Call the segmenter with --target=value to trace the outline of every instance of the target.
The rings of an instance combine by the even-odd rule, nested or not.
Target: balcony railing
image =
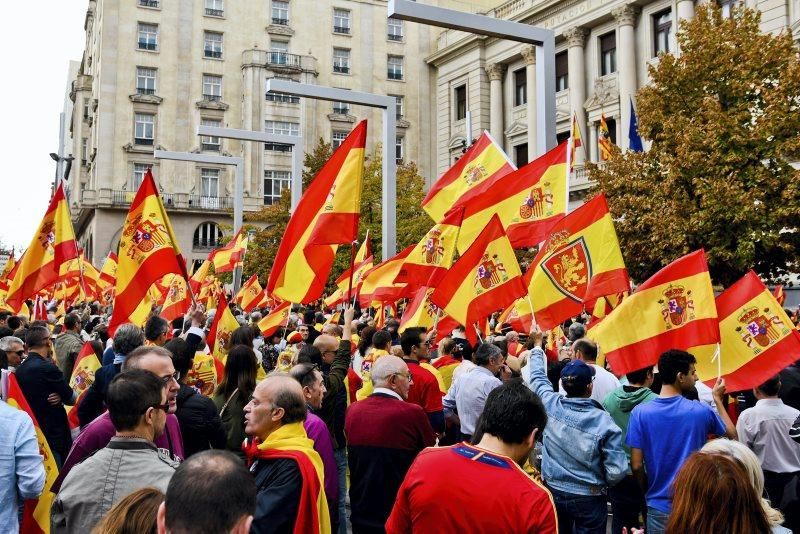
[[[343,34],[349,34],[350,32],[350,27],[344,26],[334,26],[334,33]]]
[[[208,101],[220,101],[221,99],[221,95],[217,95],[203,94],[202,96],[203,100]]]
[[[272,24],[277,25],[285,26],[288,25],[288,19],[286,18],[272,17]]]
[[[393,41],[398,41],[398,42],[403,40],[403,36],[400,34],[391,34],[391,33],[387,35],[388,39],[388,40]]]
[[[334,64],[333,67],[333,72],[336,73],[343,73],[348,74],[350,71],[350,67],[347,65]]]
[[[214,151],[219,152],[220,150],[220,143],[207,143],[203,142],[202,144],[201,142],[201,149],[204,151]]]
[[[155,51],[157,48],[157,44],[156,42],[144,41],[140,41],[142,40],[138,41],[138,48],[142,50],[148,50]]]
[[[222,51],[220,50],[204,49],[204,57],[209,58],[221,58],[222,56]]]
[[[145,7],[153,7],[155,8],[159,7],[159,1],[157,0],[139,0],[139,5]]]
[[[401,72],[389,70],[387,74],[388,79],[393,80],[402,80],[403,78],[403,73]]]
[[[296,95],[291,95],[283,93],[277,93],[271,92],[269,93],[265,93],[265,97],[267,101],[273,102],[295,104],[299,104],[300,100],[300,97]]]
[[[211,16],[222,17],[224,13],[223,10],[219,9],[205,8],[205,15]]]
[[[155,94],[155,89],[151,88],[137,87],[136,92],[137,90],[137,94],[147,95],[151,95]]]
[[[174,193],[161,193],[160,196],[166,208],[173,209],[224,210],[233,209],[233,197],[216,197],[200,195],[190,195]],[[115,190],[111,192],[111,204],[114,206],[123,206],[130,205],[136,195],[136,191]]]
[[[333,113],[336,114],[346,115],[350,112],[349,107],[345,106],[334,106],[333,109]]]
[[[264,147],[266,151],[279,152],[292,152],[292,144],[273,143],[265,143],[265,147]]]
[[[215,243],[213,242],[208,242],[205,241],[201,242],[193,242],[192,247],[194,251],[209,251],[218,248],[222,247],[226,244],[220,241]]]
[[[299,55],[282,52],[273,51],[269,52],[267,60],[269,65],[287,66],[301,68],[301,56]]]
[[[134,140],[134,144],[137,145],[151,146],[154,144],[154,140],[151,138],[135,138]]]

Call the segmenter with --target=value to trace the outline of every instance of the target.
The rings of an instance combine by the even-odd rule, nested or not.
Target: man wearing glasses
[[[146,487],[154,487],[165,493],[170,479],[179,464],[158,450],[154,442],[157,437],[163,434],[169,409],[168,394],[160,377],[148,371],[136,369],[122,372],[114,378],[108,388],[107,398],[109,413],[115,432],[108,445],[75,467],[65,479],[53,503],[51,511],[51,532],[90,532],[115,503],[137,490]]]
[[[14,371],[21,363],[25,355],[24,344],[20,338],[12,336],[7,336],[0,339],[0,361],[1,363],[0,368]]]

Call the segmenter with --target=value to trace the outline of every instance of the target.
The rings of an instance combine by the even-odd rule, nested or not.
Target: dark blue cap
[[[563,383],[567,384],[582,385],[587,386],[591,383],[596,371],[594,368],[588,365],[583,360],[571,360],[561,371],[560,376]]]

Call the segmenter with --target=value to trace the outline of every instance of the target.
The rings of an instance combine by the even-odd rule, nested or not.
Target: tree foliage
[[[790,34],[772,35],[759,33],[759,12],[746,9],[735,10],[731,18],[723,18],[718,7],[699,7],[695,19],[682,24],[678,37],[680,55],[662,55],[650,69],[651,83],[640,90],[637,97],[640,135],[653,143],[646,153],[616,153],[604,168],[590,166],[590,176],[607,195],[629,271],[636,280],[643,281],[667,263],[697,248],[706,248],[714,281],[728,286],[752,267],[767,280],[775,280],[798,268],[800,208],[800,184],[797,171],[789,164],[800,152],[800,63]]]

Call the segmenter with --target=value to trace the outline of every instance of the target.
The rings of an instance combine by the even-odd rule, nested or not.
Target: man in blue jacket
[[[557,511],[560,532],[579,532],[605,534],[607,519],[607,491],[627,476],[628,464],[622,443],[622,432],[602,406],[591,398],[594,369],[579,360],[573,360],[562,369],[560,377],[567,397],[554,392],[545,370],[546,358],[541,347],[542,333],[537,327],[531,335],[535,345],[530,354],[530,388],[541,398],[548,416],[548,423],[543,433],[542,477],[553,496]]]

